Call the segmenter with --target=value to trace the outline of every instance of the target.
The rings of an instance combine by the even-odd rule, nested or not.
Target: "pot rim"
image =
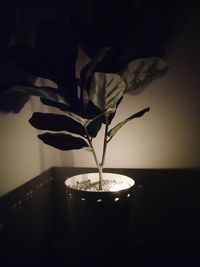
[[[106,177],[106,180],[113,180],[113,179],[124,180],[129,184],[129,187],[115,191],[107,190],[101,190],[95,191],[83,190],[75,188],[69,185],[70,180],[74,179],[73,183],[74,182],[75,184],[78,180],[79,182],[81,177],[82,178],[81,182],[82,181],[90,179],[94,179],[92,180],[98,181],[97,177],[99,177],[99,173],[97,172],[93,172],[89,173],[83,173],[79,174],[66,178],[66,181],[65,179],[64,183],[67,189],[74,190],[74,192],[81,192],[97,194],[98,193],[106,193],[104,194],[113,193],[118,193],[127,191],[132,189],[135,184],[135,180],[132,178],[126,175],[123,175],[118,173],[114,173],[108,172],[103,173],[103,175],[109,175],[109,177]],[[112,179],[108,179],[111,177],[112,175]],[[95,179],[94,178],[94,176],[96,176]],[[83,178],[84,177],[86,178]]]

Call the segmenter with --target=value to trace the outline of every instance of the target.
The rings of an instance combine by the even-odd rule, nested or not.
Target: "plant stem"
[[[99,190],[102,190],[102,169],[98,161],[96,153],[92,143],[92,139],[90,139],[90,138],[87,134],[87,139],[89,143],[89,145],[91,149],[94,159],[98,169],[99,175]]]
[[[107,138],[108,128],[108,124],[106,123],[105,127],[104,140],[103,149],[102,156],[102,160],[100,164],[99,165],[100,168],[99,175],[100,173],[99,178],[99,184],[102,184],[103,176],[103,171],[105,159],[107,146]]]
[[[102,156],[102,160],[100,164],[98,161],[98,159],[94,148],[92,143],[92,139],[90,138],[88,134],[87,135],[87,139],[90,147],[96,164],[98,169],[99,175],[99,190],[102,190],[103,175],[103,171],[105,159],[106,154],[107,144],[108,143],[107,140],[108,126],[107,121],[105,127],[104,140]]]
[[[108,124],[106,124],[105,129],[104,140],[103,151],[102,156],[102,160],[100,164],[100,165],[102,169],[103,170],[105,159],[107,147],[107,142],[108,144],[107,140],[108,126]]]

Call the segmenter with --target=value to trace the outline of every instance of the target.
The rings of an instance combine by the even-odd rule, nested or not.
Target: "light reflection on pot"
[[[114,185],[109,188],[109,191],[114,192],[116,192],[122,190],[127,189],[131,186],[127,183],[123,182],[124,183],[116,184]]]

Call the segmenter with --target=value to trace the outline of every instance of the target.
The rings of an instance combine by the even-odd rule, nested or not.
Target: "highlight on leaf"
[[[100,111],[104,111],[107,109],[111,108],[116,109],[117,104],[119,99],[124,95],[125,87],[125,83],[120,76],[121,75],[110,73],[101,73],[97,72],[95,73],[94,73],[89,91],[89,98],[93,103]]]
[[[152,81],[153,80],[162,76],[168,69],[168,67],[166,63],[161,59],[157,57],[151,57],[149,58],[143,58],[134,60],[129,63],[124,71],[120,73],[121,76],[124,80],[126,84],[126,92],[137,89],[139,87],[146,85]]]
[[[81,90],[81,96],[83,99],[84,106],[86,106],[89,100],[88,91],[87,92],[88,87],[88,83],[91,77],[95,71],[96,66],[103,60],[106,54],[112,50],[112,48],[110,47],[103,47],[105,48],[101,49],[99,53],[84,67],[83,68],[81,72],[81,77],[82,82],[80,82],[80,86],[82,83]]]

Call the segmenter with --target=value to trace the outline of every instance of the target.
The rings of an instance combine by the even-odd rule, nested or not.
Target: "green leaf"
[[[67,117],[68,117],[81,124],[84,126],[85,126],[88,121],[88,120],[82,117],[75,113],[68,111],[65,112],[65,113]]]
[[[100,50],[100,51],[92,60],[87,66],[88,67],[86,72],[85,75],[84,80],[84,82],[85,84],[92,75],[95,69],[95,68],[98,64],[100,62],[104,59],[105,55],[113,49],[110,47],[106,47]]]
[[[84,105],[86,106],[89,100],[87,89],[87,85],[90,78],[94,72],[96,67],[99,63],[100,62],[104,59],[105,55],[113,49],[110,47],[106,47],[102,49],[101,49],[99,53],[82,69],[81,74],[83,82],[81,95],[82,95]]]
[[[28,95],[18,92],[14,92],[11,94],[10,94],[6,91],[1,91],[0,94],[0,111],[2,112],[6,112],[6,113],[10,112],[19,113],[29,99],[30,98]]]
[[[68,150],[79,149],[84,148],[89,149],[89,146],[86,141],[85,141],[81,138],[75,137],[71,135],[60,133],[58,134],[48,133],[48,132],[37,136],[40,139],[46,144],[58,149],[63,150]]]
[[[97,135],[97,134],[101,128],[104,118],[104,116],[102,115],[94,119],[89,121],[89,122],[86,126],[86,131],[89,137],[95,138]]]
[[[116,109],[116,108],[118,101],[124,94],[125,88],[125,84],[124,82],[118,74],[107,73],[103,73],[96,72],[93,76],[92,82],[89,91],[89,98],[93,103],[100,111],[104,111],[111,108],[113,109],[113,113]]]
[[[129,121],[136,118],[142,117],[144,114],[150,110],[150,108],[146,108],[132,115],[123,121],[118,124],[109,131],[107,135],[110,139],[109,139],[110,141],[113,137],[118,131],[119,130]]]
[[[165,74],[168,69],[168,67],[166,63],[161,59],[157,57],[153,57],[149,58],[145,58],[139,59],[132,61],[128,64],[126,69],[120,74],[122,78],[125,81],[126,85],[126,92],[132,90],[134,90],[151,82],[153,79],[158,78]]]
[[[22,86],[18,85],[9,89],[7,92],[11,94],[15,92],[17,92],[22,93],[26,95],[30,95],[39,96],[39,97],[53,101],[67,106],[68,108],[69,106],[69,104],[67,100],[54,89],[50,87],[44,87],[26,86]]]
[[[35,112],[32,116],[29,121],[32,126],[36,128],[41,130],[60,131],[66,131],[83,136],[86,134],[84,126],[75,120],[69,117],[63,115],[57,114],[47,113],[43,113]]]
[[[113,109],[109,109],[104,112],[100,114],[93,119],[88,120],[88,121],[85,126],[86,127],[86,131],[89,136],[95,138],[97,134],[101,128],[102,124],[104,121],[105,116],[109,116],[112,112],[113,114]]]

